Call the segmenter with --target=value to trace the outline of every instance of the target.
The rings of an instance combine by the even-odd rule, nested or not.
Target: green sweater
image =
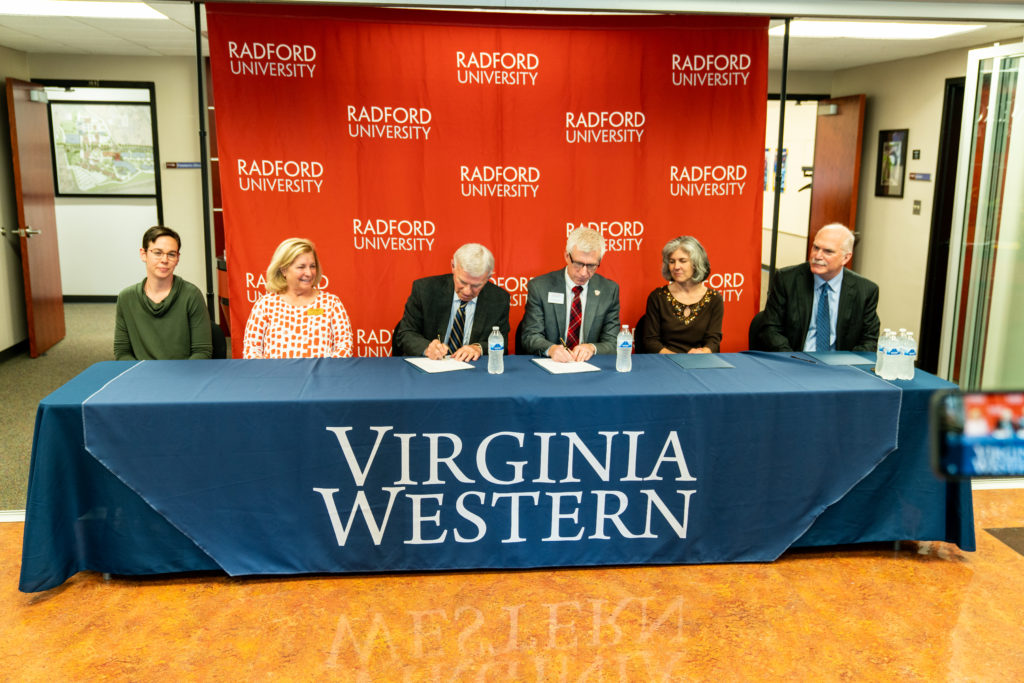
[[[144,292],[146,279],[121,291],[117,298],[114,343],[114,355],[116,360],[210,359],[212,355],[211,327],[203,295],[197,287],[174,275],[171,291],[163,301],[155,304]]]

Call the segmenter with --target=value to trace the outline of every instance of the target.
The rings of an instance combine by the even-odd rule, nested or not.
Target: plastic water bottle
[[[493,326],[488,339],[488,373],[493,374],[503,374],[503,369],[504,339],[500,331],[498,326]]]
[[[899,334],[891,333],[889,343],[886,348],[886,357],[883,368],[882,378],[886,380],[894,380],[898,379],[899,367],[902,355],[902,350],[901,346],[902,340]]]
[[[876,364],[874,370],[875,374],[883,377],[886,360],[886,354],[891,341],[892,330],[885,327],[878,341],[876,353]]]
[[[896,336],[895,351],[896,349],[895,359],[892,364],[891,373],[894,379],[904,379],[906,374],[905,365],[906,360],[905,351],[907,347],[907,332],[906,328],[900,328]]]
[[[633,336],[629,329],[628,325],[623,324],[620,331],[617,336],[617,346],[616,369],[619,372],[630,372],[633,346]]]
[[[912,332],[907,331],[902,352],[902,360],[901,371],[899,379],[908,380],[914,379],[915,371],[915,364],[917,352],[917,343]]]

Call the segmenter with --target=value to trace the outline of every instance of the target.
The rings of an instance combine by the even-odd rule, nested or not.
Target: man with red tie
[[[580,227],[572,231],[567,240],[564,257],[567,266],[530,280],[522,327],[522,344],[527,353],[545,356],[559,362],[586,361],[596,354],[615,354],[616,338],[620,328],[619,288],[616,283],[596,273],[605,252],[604,236],[592,229]]]

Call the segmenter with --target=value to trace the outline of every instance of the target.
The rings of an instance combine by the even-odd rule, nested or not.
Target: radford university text
[[[686,538],[691,499],[696,490],[676,430],[648,438],[644,431],[600,431],[587,437],[602,446],[593,450],[577,432],[495,432],[469,445],[453,433],[398,433],[393,426],[375,426],[360,435],[349,426],[329,426],[324,429],[333,434],[351,479],[311,489],[322,501],[339,546],[344,546],[355,529],[363,537],[367,529],[374,545],[380,545],[386,535],[409,534],[399,540],[407,544],[476,543],[489,536],[503,543],[570,541],[586,539],[627,539]],[[353,443],[364,444],[368,452],[356,453]]]

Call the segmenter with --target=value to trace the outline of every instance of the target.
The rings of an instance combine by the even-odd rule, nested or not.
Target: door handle
[[[18,235],[23,237],[30,238],[34,235],[38,235],[42,232],[31,228],[31,226],[27,226],[23,229],[16,229],[12,231],[14,233]],[[6,230],[2,235],[6,236]]]

